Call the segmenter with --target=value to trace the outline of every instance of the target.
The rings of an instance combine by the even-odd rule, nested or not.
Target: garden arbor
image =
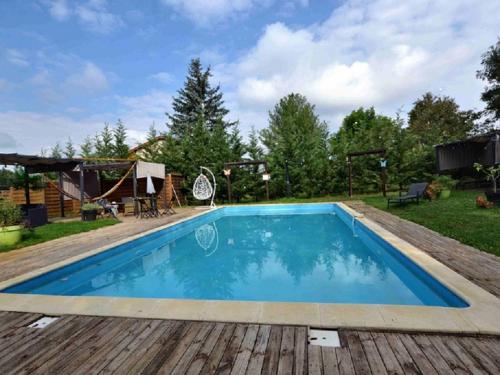
[[[227,180],[228,194],[228,199],[230,203],[232,199],[231,184],[230,174],[231,176],[231,168],[236,167],[252,165],[258,165],[256,166],[264,165],[264,173],[262,176],[264,183],[265,181],[266,195],[266,199],[269,200],[269,185],[270,175],[268,169],[267,161],[259,160],[245,160],[247,161],[230,162],[224,163],[224,174]]]
[[[347,156],[348,171],[349,191],[349,197],[352,197],[353,193],[352,184],[352,158],[355,157],[373,155],[380,155],[381,158],[380,161],[381,170],[380,175],[383,195],[385,198],[386,194],[386,190],[387,176],[386,169],[387,165],[386,154],[386,149],[377,149],[365,151],[348,153]]]

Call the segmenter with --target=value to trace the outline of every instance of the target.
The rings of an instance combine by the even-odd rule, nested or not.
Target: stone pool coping
[[[331,202],[343,209],[396,248],[459,296],[469,303],[470,307],[462,308],[369,304],[348,304],[264,302],[166,299],[109,297],[58,296],[0,293],[0,310],[9,311],[41,313],[51,315],[81,315],[211,321],[256,323],[265,324],[305,325],[314,327],[372,329],[483,334],[500,335],[500,299],[481,288],[417,248],[340,202]],[[102,252],[116,246],[214,211],[209,210],[116,242],[110,245],[105,246],[19,276],[0,283],[0,290],[8,287],[77,261]]]

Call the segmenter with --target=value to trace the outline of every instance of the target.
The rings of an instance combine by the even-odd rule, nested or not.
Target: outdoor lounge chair
[[[398,197],[390,197],[387,202],[387,206],[389,209],[390,204],[400,204],[398,205],[405,204],[411,202],[415,202],[419,204],[420,199],[423,198],[425,190],[427,189],[428,184],[424,182],[422,183],[414,183],[410,185],[407,193],[400,193]]]
[[[113,218],[118,220],[117,215],[117,206],[116,204],[112,204],[106,199],[100,199],[95,202],[102,207],[103,217],[106,213],[107,214]]]

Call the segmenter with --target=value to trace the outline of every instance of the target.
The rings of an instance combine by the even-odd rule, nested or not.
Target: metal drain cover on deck
[[[55,317],[45,316],[37,320],[28,326],[28,327],[32,328],[36,328],[40,329],[44,328],[49,325],[55,321],[59,319],[59,317]]]
[[[329,347],[340,347],[340,340],[338,335],[338,331],[333,330],[309,329],[308,340],[309,344],[312,345],[322,346]]]

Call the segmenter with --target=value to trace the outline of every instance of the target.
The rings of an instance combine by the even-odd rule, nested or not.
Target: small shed
[[[486,166],[500,165],[500,130],[496,130],[485,134],[479,135],[460,141],[437,145],[435,146],[437,162],[437,168],[439,173],[457,171],[467,169],[471,169],[476,162]]]

